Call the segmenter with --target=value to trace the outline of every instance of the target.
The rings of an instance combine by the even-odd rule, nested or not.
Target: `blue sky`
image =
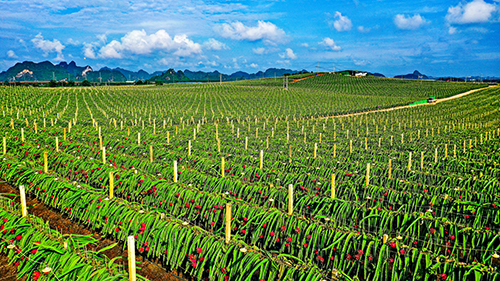
[[[254,72],[272,67],[314,70],[331,70],[334,64],[337,69],[356,69],[382,73],[389,76],[412,72],[416,69],[423,73],[434,76],[454,75],[459,76],[473,75],[500,76],[500,0],[432,1],[365,1],[361,0],[347,1],[251,1],[167,0],[117,1],[99,0],[7,0],[0,0],[0,70],[5,70],[17,62],[28,60],[37,62],[47,60],[54,62],[75,60],[78,65],[89,65],[98,69],[104,66],[151,71],[171,68],[210,71],[216,69],[226,74],[241,71]]]

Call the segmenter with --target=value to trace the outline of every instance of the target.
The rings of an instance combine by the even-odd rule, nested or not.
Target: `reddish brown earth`
[[[26,278],[17,279],[16,275],[17,273],[16,267],[12,265],[8,266],[8,257],[5,255],[0,254],[0,280],[3,281],[9,281],[26,280]]]
[[[117,242],[106,237],[100,235],[91,229],[83,225],[76,223],[54,209],[46,206],[43,202],[27,194],[27,203],[29,213],[38,217],[49,223],[50,227],[57,230],[62,233],[90,235],[100,242],[87,249],[91,250],[100,249]],[[152,262],[138,255],[136,259],[137,263],[137,274],[152,280],[173,281],[186,280],[182,275],[176,272],[169,272],[162,268],[159,261]],[[8,266],[8,257],[4,255],[0,254],[0,281],[26,280],[16,278],[16,267],[12,266]],[[120,242],[118,245],[102,253],[111,259],[121,255],[125,259],[117,260],[116,263],[123,264],[125,271],[128,267],[127,256],[127,251],[123,251],[123,243]],[[20,194],[17,189],[4,182],[0,182],[0,193]],[[18,196],[15,200],[19,200]]]

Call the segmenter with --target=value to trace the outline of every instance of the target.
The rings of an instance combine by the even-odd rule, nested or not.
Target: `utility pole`
[[[319,63],[318,61],[316,68],[316,73],[320,72],[319,71]]]
[[[275,79],[274,79],[276,83],[276,73],[275,71],[274,73],[274,77]]]
[[[55,73],[53,71],[53,79],[55,82]]]
[[[481,72],[481,79],[480,80],[482,84],[483,81],[483,77],[482,79],[483,74]]]
[[[335,73],[335,66],[333,62],[333,73]]]
[[[222,84],[222,74],[220,74],[220,84]]]

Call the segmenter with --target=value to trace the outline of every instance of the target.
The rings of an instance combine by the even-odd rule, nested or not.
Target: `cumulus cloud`
[[[297,56],[296,56],[291,48],[287,48],[283,54],[279,54],[279,56],[283,59],[291,59],[293,60],[297,58]]]
[[[399,14],[395,16],[394,21],[395,25],[400,29],[407,30],[415,30],[428,23],[426,19],[422,17],[418,14],[416,14],[412,17],[401,14]]]
[[[171,52],[175,55],[181,57],[185,57],[201,53],[201,45],[190,40],[185,34],[177,35],[173,38],[164,30],[160,30],[153,34],[148,35],[144,30],[135,30],[128,33],[118,41],[114,40],[102,47],[99,51],[99,57],[104,58],[123,58],[125,54],[146,55],[158,50],[162,51]]]
[[[287,36],[285,32],[274,24],[270,22],[258,21],[258,25],[253,27],[247,26],[237,20],[236,22],[222,24],[218,29],[221,36],[232,39],[237,40],[255,41],[260,40],[264,41],[266,43],[274,45],[281,43],[287,42]]]
[[[64,60],[63,56],[62,51],[65,47],[59,40],[55,39],[53,41],[47,40],[45,40],[41,34],[40,32],[37,36],[31,40],[35,47],[43,51],[44,52],[44,56],[48,56],[49,53],[53,52],[57,53],[57,57],[54,59],[57,61]]]
[[[159,60],[158,63],[162,65],[168,65],[168,60],[165,58],[163,58]]]
[[[307,48],[309,47],[309,44],[307,43],[302,43],[301,46]]]
[[[258,64],[253,63],[249,65],[251,66],[250,67],[254,68],[258,68]]]
[[[451,35],[455,34],[456,32],[457,34],[457,29],[455,27],[451,26],[450,26],[448,30],[448,33]]]
[[[260,55],[264,54],[266,50],[266,49],[262,47],[257,47],[259,48],[254,48],[252,49],[253,53]]]
[[[85,58],[95,59],[96,58],[95,49],[94,51],[95,46],[92,44],[88,43],[84,43],[83,51],[84,53]]]
[[[121,43],[115,40],[113,40],[108,44],[101,48],[99,52],[99,57],[104,58],[112,58],[119,59],[123,57],[121,53],[122,50],[124,49]]]
[[[13,59],[18,58],[18,57],[13,50],[9,50],[8,52],[7,50],[7,56],[8,58],[12,58]]]
[[[203,44],[204,48],[208,50],[217,50],[228,49],[227,45],[213,38],[211,38]]]
[[[67,41],[67,44],[70,45],[76,46],[80,44],[81,43],[77,40],[75,40],[71,38],[70,37]]]
[[[454,7],[449,7],[447,14],[445,18],[449,23],[466,24],[471,23],[477,23],[488,22],[492,16],[494,12],[498,10],[498,7],[493,4],[487,3],[482,0],[474,0],[466,4],[461,3]]]
[[[324,46],[334,51],[340,51],[341,49],[341,47],[337,46],[333,39],[326,37],[319,44]]]
[[[342,16],[342,14],[341,13],[337,11],[334,16],[337,20],[336,19],[333,23],[333,27],[339,32],[347,31],[351,30],[352,26],[352,23],[350,19],[346,16]]]

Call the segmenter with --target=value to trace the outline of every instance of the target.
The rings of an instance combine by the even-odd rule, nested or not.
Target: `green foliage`
[[[192,81],[187,77],[185,76],[183,72],[179,70],[176,73],[174,69],[170,69],[160,75],[156,76],[150,78],[149,81],[155,82],[160,81],[164,83],[170,83],[187,82]]]
[[[4,231],[0,245],[0,253],[5,254],[9,257],[9,264],[17,267],[17,278],[23,278],[49,280],[93,280],[97,278],[101,280],[121,280],[127,276],[122,267],[98,252],[86,251],[87,247],[94,245],[98,242],[91,235],[73,235],[63,234],[50,228],[42,219],[34,216],[23,218],[19,216],[20,212],[18,206],[11,200],[0,196],[0,227],[9,231]],[[141,275],[138,280],[146,280]],[[67,242],[67,249],[63,246]]]
[[[200,279],[229,280],[320,280],[334,277],[347,280],[437,280],[445,274],[454,280],[463,280],[468,275],[491,281],[500,278],[491,254],[499,250],[500,206],[498,193],[500,173],[498,147],[500,114],[498,108],[500,89],[491,88],[451,101],[397,110],[342,117],[317,117],[371,109],[376,104],[386,107],[434,95],[439,98],[455,94],[482,85],[433,82],[424,83],[371,77],[357,78],[326,74],[290,84],[290,90],[282,91],[282,82],[271,79],[219,84],[179,84],[162,87],[116,87],[77,89],[24,89],[0,88],[0,95],[5,102],[5,117],[0,117],[0,130],[8,136],[7,153],[0,165],[1,177],[14,185],[24,184],[30,193],[75,221],[122,241],[129,235],[137,235],[137,251],[145,257],[162,260],[166,265]],[[232,203],[232,241],[225,245],[224,212],[227,203]],[[107,201],[110,171],[114,173],[114,198]],[[294,210],[288,215],[288,187],[293,186]],[[43,152],[49,152],[49,173],[43,173]],[[336,174],[336,197],[331,199],[331,175]],[[106,160],[103,165],[98,131],[106,148]],[[69,122],[73,124],[66,141],[62,141],[62,132]],[[178,183],[173,182],[173,161],[178,163]],[[225,176],[221,177],[221,157],[225,157]],[[259,152],[264,152],[263,169],[259,167]],[[413,153],[413,166],[408,170],[409,152]],[[59,151],[55,151],[55,136],[59,138]],[[391,179],[388,175],[389,158],[392,162]],[[371,163],[370,176],[366,177],[367,163]],[[21,141],[20,127],[24,129],[25,142]],[[423,168],[419,163],[421,152],[424,156]],[[33,131],[36,118],[39,132]],[[150,162],[150,145],[154,153]],[[41,126],[44,117],[48,123]]]

